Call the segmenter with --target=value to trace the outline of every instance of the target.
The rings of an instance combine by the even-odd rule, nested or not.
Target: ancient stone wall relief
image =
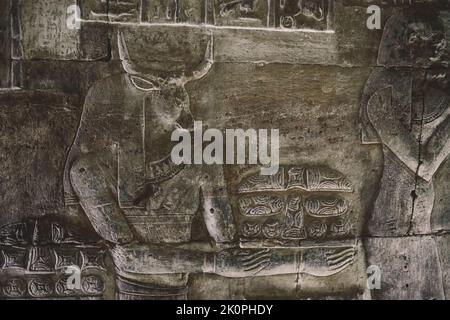
[[[351,195],[353,191],[352,183],[341,173],[327,167],[310,165],[296,166],[281,166],[278,173],[270,176],[263,176],[251,169],[243,172],[231,202],[234,206],[234,213],[240,245],[244,248],[264,248],[282,252],[291,250],[299,254],[304,264],[304,273],[316,276],[330,276],[350,268],[354,263],[357,256],[363,254],[351,221],[352,210]]]
[[[445,289],[449,287],[444,277],[447,273],[446,236],[435,235],[439,232],[447,232],[448,227],[434,226],[435,204],[447,198],[441,194],[437,198],[434,190],[438,187],[435,177],[442,170],[450,152],[450,105],[448,79],[449,49],[448,43],[448,24],[445,19],[446,13],[428,8],[428,10],[406,10],[391,17],[385,25],[379,48],[377,63],[379,67],[372,72],[365,86],[360,110],[362,141],[369,148],[379,146],[383,153],[384,164],[378,192],[375,196],[373,208],[368,214],[366,224],[368,238],[365,245],[369,264],[376,264],[386,270],[384,277],[385,285],[373,293],[376,299],[446,299]],[[403,288],[399,292],[392,288]]]
[[[76,23],[75,18],[85,20],[89,18],[88,13],[96,7],[105,7],[107,2],[92,0],[80,1],[66,0],[62,2],[58,0],[38,1],[11,1],[12,7],[10,13],[12,21],[13,53],[13,59],[18,60],[26,59],[57,60],[99,60],[108,58],[108,29],[106,24],[100,24],[94,25],[86,23]]]
[[[0,110],[1,148],[0,299],[185,299],[202,291],[204,298],[228,298],[345,298],[364,293],[367,264],[382,267],[382,290],[374,292],[375,298],[442,298],[449,292],[448,259],[448,227],[432,225],[436,202],[445,213],[447,197],[440,196],[435,185],[448,182],[450,142],[448,80],[450,15],[428,10],[407,10],[411,3],[444,1],[294,0],[25,0],[0,3],[0,88]],[[279,126],[284,153],[279,173],[262,177],[254,167],[178,165],[171,161],[170,133],[178,127],[189,131],[199,114],[203,121],[218,128]],[[375,51],[382,31],[364,30],[367,5],[375,3],[383,7],[383,20],[395,13],[386,23],[375,68]],[[81,8],[81,28],[70,29],[66,22],[71,4]],[[80,269],[80,288],[70,289],[65,270],[71,266]],[[362,142],[360,146],[357,105],[360,101]],[[362,217],[367,216],[367,233],[361,234]],[[362,84],[370,72],[361,101]],[[53,215],[66,217],[63,223]],[[379,190],[374,190],[379,177]]]
[[[10,18],[10,11],[9,2],[3,1],[0,5],[0,88],[5,87],[10,87],[11,85],[11,36],[9,28],[11,23]]]
[[[30,220],[2,226],[0,230],[0,298],[26,298],[30,299],[47,298],[88,298],[101,299],[107,296],[111,297],[111,287],[108,283],[110,281],[105,262],[105,251],[96,239],[87,239],[86,234],[79,231],[72,231],[57,221]],[[72,273],[67,272],[68,268],[75,271],[80,271],[79,287],[70,288],[68,279]]]
[[[310,240],[347,238],[355,236],[348,218],[351,210],[351,204],[346,195],[353,192],[351,183],[340,173],[327,168],[313,167],[286,167],[280,169],[277,175],[267,176],[251,175],[242,181],[238,189],[238,220],[241,226],[240,231],[242,245],[300,246]]]
[[[168,157],[171,151],[170,134],[177,128],[191,129],[193,122],[188,96],[184,86],[189,81],[194,81],[207,75],[213,64],[213,36],[207,32],[196,39],[202,59],[198,65],[191,63],[199,58],[188,56],[186,61],[172,61],[170,54],[177,54],[182,44],[175,35],[164,37],[170,51],[142,62],[134,60],[129,45],[134,33],[119,27],[117,33],[117,45],[123,72],[101,80],[92,87],[87,96],[77,135],[67,160],[64,184],[68,210],[82,208],[98,235],[110,244],[110,251],[116,270],[116,282],[119,299],[137,299],[186,298],[189,273],[210,273],[232,278],[304,273],[316,276],[331,276],[343,271],[353,264],[355,256],[361,249],[355,239],[336,244],[319,246],[304,251],[298,243],[308,237],[317,239],[332,233],[337,238],[351,236],[345,217],[350,205],[344,197],[333,194],[352,192],[351,184],[341,174],[325,168],[289,168],[268,179],[281,188],[279,196],[266,194],[253,196],[252,191],[259,186],[257,177],[242,185],[240,191],[247,193],[239,201],[241,214],[247,216],[275,216],[258,226],[265,238],[287,241],[282,248],[246,245],[237,241],[235,230],[241,226],[235,223],[221,166],[174,165]],[[190,244],[193,217],[200,210],[210,238],[216,242],[216,248],[207,243],[200,245]],[[157,31],[148,36],[157,44],[161,40]],[[246,224],[248,230],[254,226]]]
[[[133,0],[116,2],[111,0],[98,5],[92,9],[87,20],[107,20],[111,22],[171,23],[203,24],[221,26],[268,28],[300,29],[302,28],[322,30],[331,29],[333,20],[333,1],[329,0],[245,0],[145,0],[141,1]]]
[[[431,220],[434,198],[433,177],[450,152],[450,103],[448,77],[449,50],[442,21],[435,18],[438,14],[416,12],[408,15],[397,15],[390,18],[386,25],[379,49],[378,64],[383,67],[374,71],[366,83],[361,108],[362,132],[362,142],[366,144],[382,144],[384,156],[384,169],[378,196],[368,223],[369,233],[373,235],[400,235],[428,233],[432,231]]]

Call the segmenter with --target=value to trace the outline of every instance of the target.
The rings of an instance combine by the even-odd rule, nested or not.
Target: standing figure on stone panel
[[[436,13],[409,12],[391,17],[386,24],[379,49],[378,63],[381,67],[373,71],[365,86],[360,112],[362,127],[362,144],[381,144],[384,158],[384,166],[378,195],[373,207],[373,211],[367,223],[369,235],[389,236],[430,233],[431,229],[431,216],[434,200],[433,177],[450,152],[450,123],[449,48],[442,22]]]
[[[178,28],[174,31],[151,30],[146,49],[152,52],[142,61],[133,57],[136,52],[128,49],[133,42],[126,40],[136,34],[120,28],[117,34],[117,44],[123,72],[98,81],[90,89],[87,95],[77,135],[67,158],[64,182],[66,202],[69,208],[82,208],[96,231],[108,243],[115,266],[118,295],[119,299],[184,299],[187,295],[188,273],[213,273],[228,277],[239,277],[303,273],[326,276],[340,272],[353,262],[354,251],[313,249],[306,254],[296,250],[240,249],[235,241],[235,226],[229,203],[222,167],[218,165],[211,166],[174,164],[170,156],[172,148],[171,134],[176,129],[183,128],[189,130],[194,123],[189,107],[189,97],[184,85],[189,81],[202,78],[210,71],[213,63],[213,39],[211,34]],[[191,228],[194,216],[200,209],[213,245],[191,243]],[[198,52],[204,53],[197,59]]]

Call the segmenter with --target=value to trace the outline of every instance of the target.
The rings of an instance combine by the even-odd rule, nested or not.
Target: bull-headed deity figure
[[[129,47],[135,34],[122,29],[117,32],[117,44],[123,72],[98,81],[90,89],[87,95],[77,135],[68,156],[64,178],[66,202],[69,208],[81,207],[96,231],[107,242],[116,270],[118,297],[122,299],[186,299],[188,273],[213,273],[228,277],[244,277],[304,272],[320,276],[327,276],[341,271],[352,263],[354,251],[330,252],[320,249],[304,252],[297,250],[240,249],[235,240],[235,226],[228,198],[222,167],[218,165],[205,166],[173,163],[170,157],[172,147],[171,134],[177,128],[189,129],[194,123],[189,107],[189,97],[184,84],[206,76],[213,65],[213,36],[208,32],[194,35],[182,27],[175,27],[172,32],[153,30],[146,42],[150,50],[158,51],[156,55],[143,62],[135,60]],[[196,212],[201,212],[212,243],[191,243],[191,226]],[[184,59],[196,61],[195,52],[204,52],[197,67],[193,69]]]

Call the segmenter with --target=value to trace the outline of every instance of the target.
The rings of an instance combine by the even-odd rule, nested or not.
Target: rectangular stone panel
[[[440,254],[445,256],[447,252],[444,248],[445,240],[437,242],[433,236],[418,236],[420,237],[388,238],[370,238],[365,241],[365,246],[367,257],[367,266],[375,266],[380,271],[379,275],[381,280],[380,289],[376,289],[372,290],[373,299],[390,300],[388,299],[411,300],[423,300],[444,299],[443,279],[444,276],[441,269]],[[448,273],[446,270],[445,275],[446,280],[448,283]],[[441,265],[445,267],[449,264],[446,263]]]
[[[11,84],[11,46],[10,25],[11,23],[10,18],[10,14],[9,1],[1,1],[0,4],[0,88],[5,87],[9,87]]]
[[[90,20],[106,20],[110,22],[157,23],[173,23],[206,24],[231,27],[282,28],[287,29],[305,29],[326,30],[332,28],[334,19],[333,0],[306,0],[302,1],[292,0],[144,0],[110,1],[106,0],[85,8],[90,10],[84,18]]]
[[[75,96],[19,90],[0,91],[0,128],[2,133],[0,140],[0,170],[2,174],[0,178],[1,210],[0,225],[11,223],[27,217],[38,217],[48,214],[66,214],[63,203],[61,175],[64,167],[66,151],[74,137],[79,119],[81,101]]]
[[[78,6],[78,1],[72,0],[47,0],[43,1],[32,0],[28,1],[18,1],[15,5],[14,18],[16,22],[15,37],[17,38],[16,47],[13,59],[37,59],[44,60],[48,59],[61,60],[95,60],[108,58],[109,54],[107,28],[101,25],[89,25],[81,23],[77,23],[76,18],[81,19],[85,13],[80,10],[87,9],[89,3],[95,0],[90,0],[82,1],[82,6]]]
[[[309,64],[326,64],[333,65],[338,63],[338,57],[336,37],[334,33],[330,32],[317,33],[311,32],[283,32],[282,29],[260,30],[230,29],[217,29],[213,31],[215,38],[215,60],[221,62],[273,62],[286,63]]]

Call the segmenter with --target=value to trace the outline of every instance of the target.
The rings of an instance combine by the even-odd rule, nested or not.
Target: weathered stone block
[[[2,1],[0,4],[0,88],[7,87],[11,87],[11,41],[10,24],[11,26],[10,14],[9,1]]]
[[[433,299],[444,299],[443,280],[443,274],[439,257],[440,253],[435,238],[431,236],[425,236],[421,237],[393,238],[370,238],[365,241],[365,245],[367,257],[367,264],[377,266],[381,271],[381,288],[377,290],[372,290],[372,294],[375,299],[424,299],[428,300]]]
[[[15,2],[14,18],[17,26],[13,31],[17,40],[13,59],[37,59],[44,60],[48,59],[57,60],[92,60],[105,59],[109,56],[108,45],[108,37],[106,25],[92,25],[81,23],[77,24],[75,18],[82,19],[81,9],[77,12],[77,1],[70,0],[60,1],[49,0],[43,1],[31,1],[19,1]]]
[[[228,0],[22,1],[0,3],[0,86],[21,88],[0,90],[0,298],[58,298],[179,299],[447,299],[450,288],[449,232],[450,112],[449,81],[450,13],[442,0],[395,1],[365,0]],[[263,176],[258,165],[237,163],[220,165],[174,163],[172,131],[195,136],[194,119],[221,134],[226,129],[279,129],[279,171]],[[66,276],[58,269],[72,266],[81,269],[81,287],[74,291],[67,288]],[[381,30],[367,28],[367,7],[372,3],[381,6]],[[380,289],[367,284],[369,270],[380,270]],[[241,140],[239,146],[251,147]]]
[[[48,214],[67,215],[63,204],[62,191],[62,182],[58,181],[64,166],[66,152],[74,136],[80,113],[80,100],[70,96],[36,91],[27,92],[18,90],[0,92],[0,123],[2,133],[0,146],[1,168],[2,173],[0,187],[2,214],[0,218],[1,225],[17,221],[27,217],[41,217]]]

